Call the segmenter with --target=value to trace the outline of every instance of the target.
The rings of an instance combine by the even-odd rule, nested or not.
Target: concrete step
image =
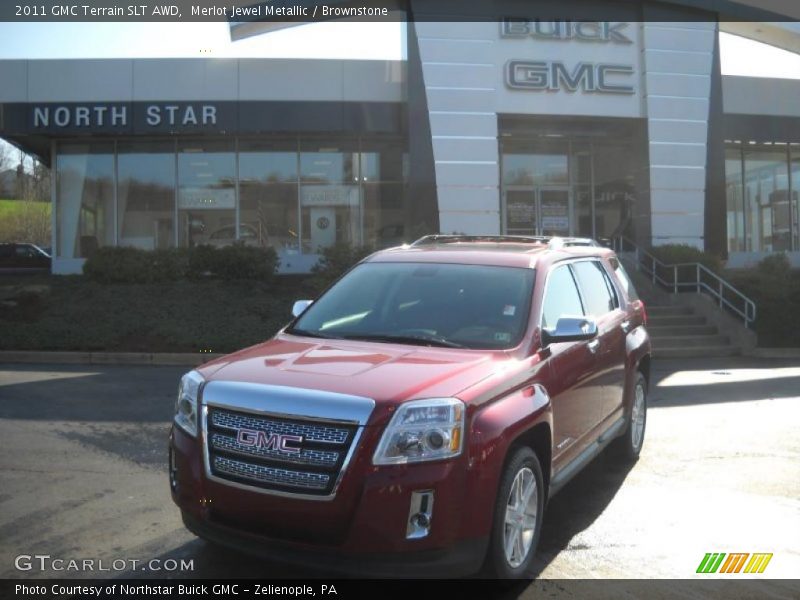
[[[649,317],[671,316],[686,315],[693,315],[694,313],[692,307],[682,306],[669,306],[655,305],[657,306],[646,305],[646,311]]]
[[[730,344],[730,340],[727,336],[721,335],[680,336],[665,336],[651,336],[652,346],[658,349],[694,347],[706,347],[725,346]]]
[[[706,324],[702,325],[674,326],[676,325],[654,325],[648,321],[647,330],[653,339],[654,338],[666,335],[689,336],[693,336],[712,335],[718,332],[717,328],[713,325]]]
[[[702,316],[690,314],[688,315],[677,315],[651,316],[648,311],[648,326],[656,327],[681,326],[686,326],[705,325],[707,320]]]
[[[698,346],[696,347],[670,348],[653,348],[653,356],[658,359],[673,358],[719,357],[737,356],[741,354],[741,349],[734,346]]]

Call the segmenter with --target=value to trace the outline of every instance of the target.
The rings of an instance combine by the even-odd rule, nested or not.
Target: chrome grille
[[[219,474],[226,474],[247,479],[256,482],[266,484],[289,485],[296,488],[301,488],[309,490],[324,490],[328,487],[331,475],[303,472],[248,463],[219,456],[213,456],[213,469]]]
[[[321,424],[304,423],[295,421],[288,421],[270,417],[262,417],[216,409],[211,412],[211,425],[223,428],[237,430],[243,428],[265,431],[280,434],[300,435],[311,442],[338,444],[344,444],[347,440],[350,430],[341,426],[328,426]]]
[[[206,441],[210,474],[215,478],[262,489],[324,496],[332,493],[357,430],[357,424],[344,424],[304,419],[254,414],[209,405],[206,420]],[[282,435],[297,436],[300,440],[292,439],[291,451],[282,450],[278,443],[268,443],[273,437]],[[241,430],[264,433],[257,444],[248,444],[248,439],[238,437]]]
[[[273,449],[258,448],[251,446],[245,446],[236,441],[235,437],[218,433],[213,433],[209,436],[210,447],[216,450],[227,451],[238,454],[249,455],[269,459],[276,459],[280,461],[301,465],[313,465],[327,467],[335,467],[340,458],[340,452],[317,450],[305,448],[296,454],[289,454]]]

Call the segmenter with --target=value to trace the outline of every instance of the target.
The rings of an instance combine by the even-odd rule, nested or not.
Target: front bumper
[[[201,440],[187,435],[177,427],[172,429],[170,454],[174,474],[173,499],[180,508],[187,528],[202,538],[276,561],[309,566],[318,569],[373,576],[440,577],[470,574],[480,570],[488,542],[488,531],[478,527],[466,514],[478,498],[466,492],[466,458],[408,466],[402,465],[374,467],[369,457],[381,431],[368,432],[334,498],[321,501],[271,495],[232,486],[207,478],[203,464]],[[430,534],[420,539],[408,539],[407,530],[412,492],[429,489],[435,493]]]
[[[206,540],[269,560],[321,570],[371,577],[427,577],[440,578],[464,576],[475,573],[480,569],[487,550],[488,538],[480,538],[460,542],[445,550],[427,550],[378,554],[344,554],[338,550],[288,543],[253,535],[206,520],[199,519],[182,510],[183,523],[192,533]]]

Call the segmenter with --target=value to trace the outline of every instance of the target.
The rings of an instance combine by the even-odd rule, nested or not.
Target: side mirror
[[[589,317],[579,317],[561,316],[557,322],[555,328],[544,329],[542,333],[543,347],[553,343],[558,343],[590,340],[597,336],[598,330],[596,321]]]
[[[298,300],[294,302],[292,309],[292,314],[295,318],[301,315],[313,302],[313,300]]]

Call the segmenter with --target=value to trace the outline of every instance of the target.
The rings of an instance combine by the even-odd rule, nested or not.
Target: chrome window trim
[[[204,469],[206,478],[216,483],[258,493],[301,500],[330,501],[334,499],[349,464],[358,447],[366,424],[375,406],[375,400],[368,398],[310,389],[238,382],[210,381],[204,385],[198,402],[201,407],[201,429]],[[357,426],[353,438],[330,493],[324,495],[266,489],[233,481],[215,476],[211,471],[210,460],[210,446],[208,436],[208,406],[268,417]],[[209,391],[215,394],[209,398]]]

